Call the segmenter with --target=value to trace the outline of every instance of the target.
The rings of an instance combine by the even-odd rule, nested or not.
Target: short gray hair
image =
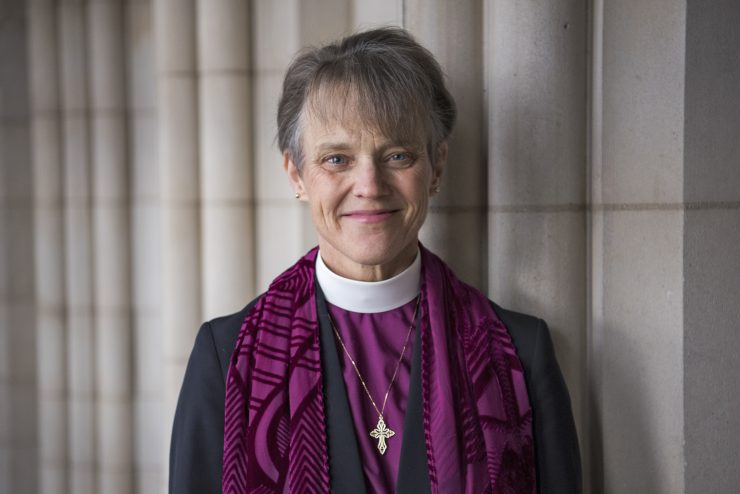
[[[388,137],[405,141],[417,140],[420,129],[424,131],[430,160],[434,163],[437,148],[451,133],[456,117],[455,102],[445,86],[442,70],[432,54],[403,29],[394,27],[385,27],[357,33],[323,47],[307,49],[299,53],[288,68],[283,84],[283,90],[278,107],[278,142],[281,152],[287,153],[299,169],[303,164],[302,129],[306,109],[310,108],[312,117],[316,117],[325,122],[345,118],[344,110],[350,109]],[[342,102],[336,105],[326,105],[327,101]]]

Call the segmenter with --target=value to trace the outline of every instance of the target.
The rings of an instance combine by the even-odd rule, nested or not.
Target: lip
[[[400,210],[396,209],[379,209],[375,210],[358,210],[349,212],[342,215],[344,217],[364,223],[376,223],[384,221]]]

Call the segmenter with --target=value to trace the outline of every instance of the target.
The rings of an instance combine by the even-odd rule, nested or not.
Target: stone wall
[[[506,307],[539,315],[548,321],[572,398],[584,463],[585,493],[679,493],[730,492],[740,481],[733,459],[740,446],[738,407],[740,362],[734,351],[740,317],[740,57],[740,8],[735,2],[560,0],[555,1],[291,0],[0,0],[0,493],[165,492],[172,413],[196,330],[203,320],[238,310],[317,240],[306,210],[292,195],[275,142],[275,113],[283,73],[296,51],[372,25],[404,25],[439,58],[459,107],[459,123],[450,140],[450,159],[421,240],[448,261],[460,276]]]

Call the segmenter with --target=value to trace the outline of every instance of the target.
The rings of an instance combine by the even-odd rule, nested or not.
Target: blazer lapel
[[[330,325],[325,299],[318,283],[315,283],[317,308],[320,330],[320,346],[323,378],[330,475],[331,493],[365,493],[365,481],[353,424],[334,338]]]
[[[413,348],[408,400],[404,421],[404,428],[396,490],[396,494],[410,494],[431,493],[431,488],[428,467],[423,415],[421,384],[421,344],[419,319],[417,319],[415,340]]]

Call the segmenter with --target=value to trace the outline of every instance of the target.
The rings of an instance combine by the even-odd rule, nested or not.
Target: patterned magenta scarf
[[[502,493],[532,493],[536,492],[532,416],[522,368],[508,332],[482,293],[460,281],[440,259],[420,245],[422,266],[420,314],[423,414],[431,492]],[[318,248],[313,249],[275,280],[246,317],[239,334],[227,374],[222,489],[224,493],[329,493],[330,481],[319,343],[319,330],[315,295],[314,266]]]

